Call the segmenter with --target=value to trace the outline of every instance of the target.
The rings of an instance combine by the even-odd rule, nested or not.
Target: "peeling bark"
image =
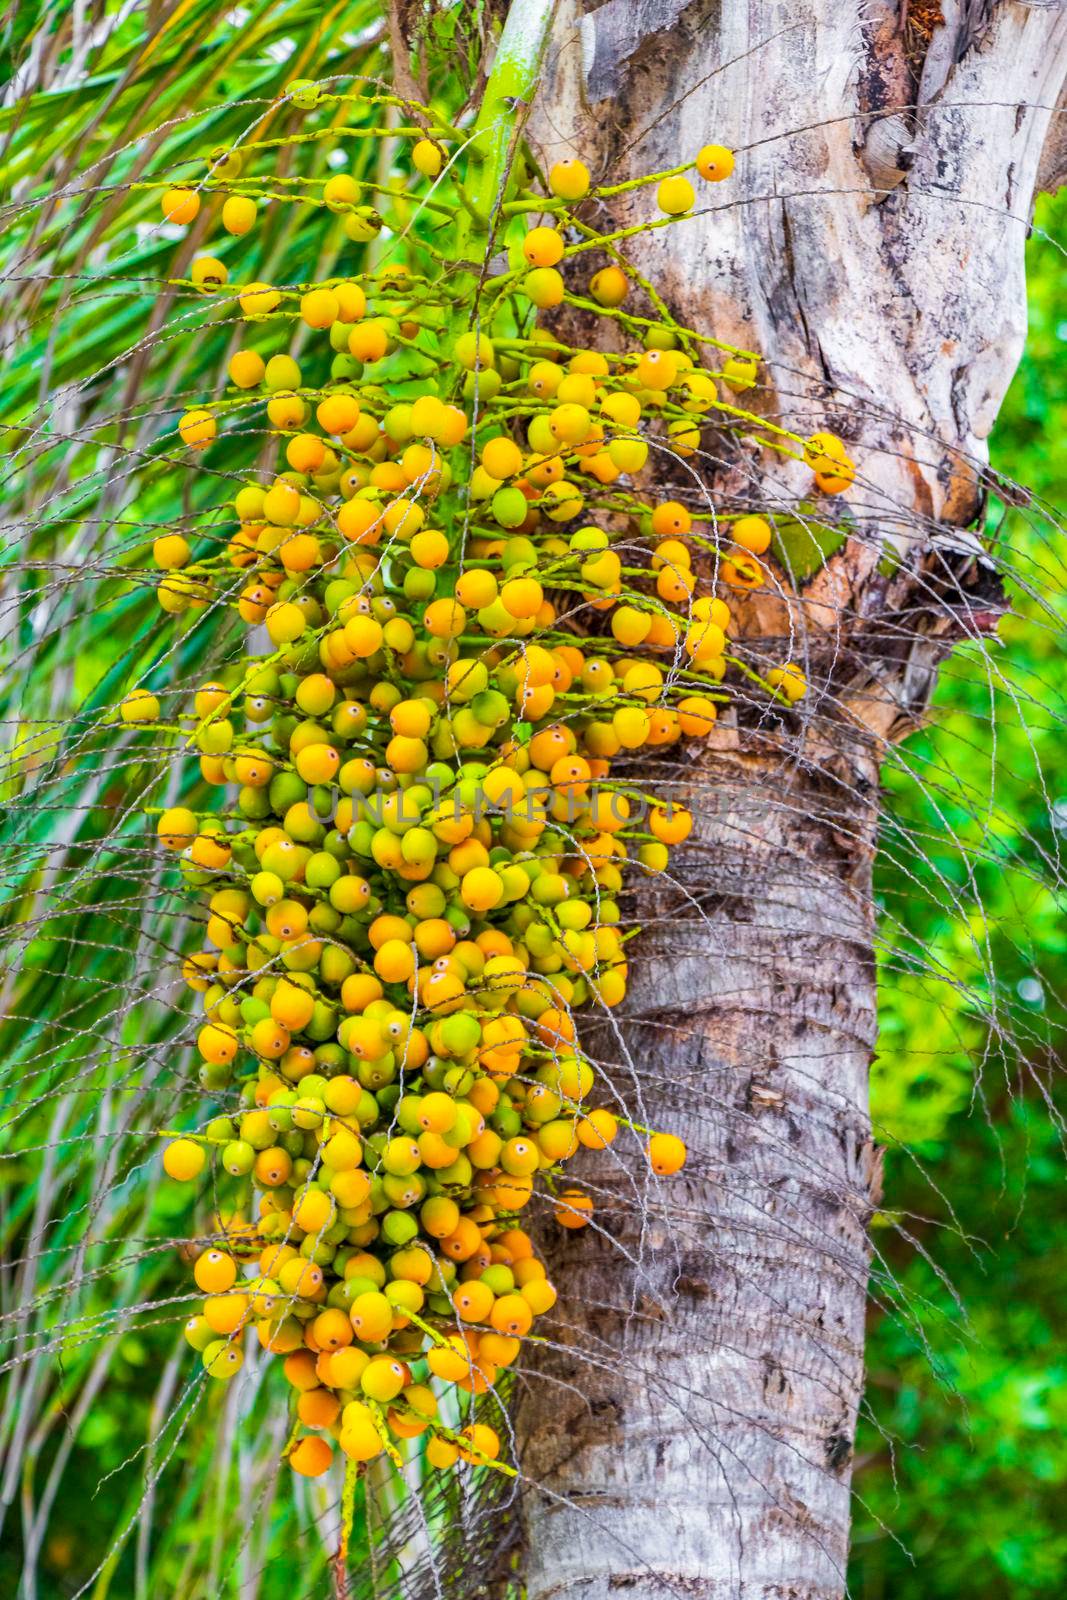
[[[880,750],[923,712],[939,658],[957,636],[994,627],[1000,598],[971,527],[983,504],[987,439],[1022,348],[1026,319],[1023,250],[1036,185],[1057,182],[1065,164],[1056,111],[1067,76],[1067,11],[1012,3],[821,0],[800,8],[780,0],[609,0],[598,8],[564,0],[557,17],[533,140],[544,163],[577,153],[610,183],[679,164],[713,140],[739,151],[734,180],[703,191],[690,220],[625,242],[625,255],[686,324],[762,354],[764,382],[753,405],[803,434],[828,425],[849,439],[860,471],[848,498],[853,534],[798,591],[773,585],[739,610],[745,636],[806,664],[814,689],[810,719],[794,744],[741,715],[688,777],[699,828],[677,875],[687,892],[673,901],[665,888],[644,904],[621,1035],[599,1034],[621,1102],[686,1138],[693,1153],[684,1178],[658,1187],[614,1151],[585,1165],[603,1230],[550,1239],[553,1273],[564,1287],[555,1341],[519,1402],[528,1600],[677,1595],[719,1600],[833,1600],[844,1592],[853,1429],[861,1392],[868,1250],[863,1229],[881,1182],[865,1104],[875,1005],[870,888]],[[720,468],[712,483],[721,504],[787,509],[810,490],[807,470],[747,451]],[[653,214],[648,190],[612,202],[612,224],[623,228]]]
[[[1053,193],[1067,182],[1067,92],[1062,88],[1042,151],[1038,169],[1036,185],[1039,192]]]
[[[626,255],[657,287],[682,321],[764,355],[768,380],[762,406],[802,430],[833,418],[857,447],[862,480],[849,502],[854,515],[906,553],[914,547],[916,511],[928,522],[967,523],[976,512],[986,440],[1021,350],[1026,322],[1023,250],[1038,170],[1067,68],[1067,11],[1012,4],[999,5],[980,45],[955,60],[966,32],[964,21],[933,30],[917,78],[905,35],[884,6],[829,2],[798,10],[775,0],[739,7],[664,0],[615,0],[582,16],[572,0],[564,0],[556,24],[536,141],[546,162],[577,151],[612,182],[685,160],[702,142],[721,141],[740,151],[735,179],[720,187],[702,186],[696,214],[682,226],[628,241]],[[889,116],[915,119],[916,132],[906,177],[889,195],[874,194],[861,157],[874,123]],[[613,202],[612,217],[625,227],[653,212],[647,190]],[[783,501],[807,491],[807,473],[801,468],[774,477]],[[594,84],[619,86],[610,100],[596,99]],[[868,572],[880,558],[876,540],[869,538]]]

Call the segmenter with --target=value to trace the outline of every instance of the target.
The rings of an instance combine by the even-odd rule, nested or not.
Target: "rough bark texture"
[[[601,1228],[562,1239],[552,1265],[567,1294],[556,1350],[544,1358],[518,1419],[524,1474],[552,1491],[528,1496],[530,1600],[556,1595],[831,1596],[841,1592],[846,1555],[851,1447],[862,1375],[867,1221],[875,1162],[866,1111],[866,1083],[875,1022],[870,943],[870,840],[844,838],[836,825],[841,800],[801,771],[730,761],[695,798],[701,823],[678,868],[686,898],[665,888],[649,906],[620,1046],[608,1036],[598,1041],[620,1101],[686,1138],[691,1154],[684,1176],[655,1184],[609,1154],[586,1167]]]
[[[775,658],[808,661],[815,707],[799,737],[745,718],[721,733],[717,754],[687,775],[700,825],[677,875],[687,892],[660,891],[631,964],[631,989],[618,1035],[599,1039],[622,1100],[651,1124],[678,1130],[694,1152],[684,1178],[659,1187],[610,1154],[587,1165],[602,1229],[554,1239],[555,1274],[566,1287],[554,1348],[519,1403],[528,1600],[658,1595],[827,1600],[844,1592],[853,1429],[861,1391],[867,1265],[864,1220],[877,1199],[878,1160],[867,1129],[866,1078],[875,1029],[870,877],[880,741],[898,735],[925,706],[938,654],[959,635],[989,626],[971,525],[982,505],[985,444],[1026,333],[1023,252],[1035,183],[1058,181],[1063,157],[1054,113],[1067,73],[1067,15],[1060,6],[836,0],[685,4],[680,0],[610,0],[597,8],[563,0],[533,134],[544,162],[579,153],[602,182],[673,166],[712,140],[739,150],[735,179],[703,193],[690,221],[626,242],[625,254],[686,324],[761,353],[765,376],[754,405],[802,432],[829,425],[850,440],[861,471],[848,499],[854,534],[798,591],[774,583],[741,609],[741,627]],[[729,440],[712,482],[722,504],[792,506],[811,479]],[[612,202],[613,226],[655,215],[647,189]],[[888,544],[901,561],[878,570]]]
[[[691,220],[626,242],[625,253],[683,322],[763,356],[761,384],[745,401],[803,433],[827,425],[853,443],[860,471],[848,501],[856,532],[794,600],[770,587],[755,609],[756,631],[770,638],[831,629],[839,645],[852,624],[914,606],[917,594],[943,613],[940,587],[962,546],[956,529],[972,522],[982,503],[986,440],[1019,357],[1026,330],[1024,250],[1036,182],[1058,182],[1063,120],[1055,111],[1067,74],[1067,11],[1060,5],[899,4],[899,0],[821,0],[801,7],[779,0],[733,5],[711,0],[609,0],[598,9],[560,0],[534,138],[546,163],[580,151],[599,179],[614,182],[689,160],[703,142],[723,142],[739,151],[735,176],[722,186],[703,185]],[[894,692],[872,713],[866,662],[853,685],[839,674],[836,691],[891,736],[929,694],[930,674],[926,652],[905,672],[902,647],[894,653]],[[722,486],[747,504],[758,474],[763,504],[785,509],[809,492],[810,475],[803,465],[768,467],[749,453]],[[652,193],[639,190],[611,201],[611,223],[622,227],[656,215]],[[895,581],[877,572],[887,547],[905,561]]]

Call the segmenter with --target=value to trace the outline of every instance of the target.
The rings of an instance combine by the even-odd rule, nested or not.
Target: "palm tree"
[[[959,638],[982,638],[999,613],[1006,552],[980,543],[986,437],[1018,357],[1026,321],[1021,251],[1035,191],[1060,182],[1055,110],[1067,71],[1067,26],[1059,9],[1010,7],[946,20],[933,7],[818,3],[782,24],[777,8],[560,4],[514,0],[486,100],[499,7],[266,4],[222,13],[197,1],[153,11],[23,8],[13,21],[3,114],[6,480],[8,804],[7,1139],[21,1176],[2,1217],[11,1257],[3,1313],[10,1342],[2,1504],[19,1529],[19,1596],[370,1594],[570,1594],[829,1595],[843,1592],[851,1464],[881,1158],[866,1108],[875,1026],[875,856],[881,762],[923,715],[940,660]],[[214,1404],[173,1334],[191,1310],[181,1242],[203,1224],[153,1176],[158,1132],[196,1119],[189,1013],[172,973],[191,936],[189,907],[152,845],[141,814],[195,792],[171,733],[116,728],[111,707],[128,685],[149,681],[172,706],[239,651],[238,629],[217,606],[176,624],[158,611],[148,546],[162,528],[219,543],[225,502],[262,456],[254,429],[228,433],[226,456],[192,479],[173,451],[173,416],[220,385],[238,334],[189,284],[189,265],[208,240],[206,215],[184,233],[159,222],[159,191],[248,143],[280,150],[251,257],[226,246],[248,277],[293,285],[377,265],[376,243],[355,249],[327,207],[289,203],[332,170],[292,83],[310,78],[341,92],[334,129],[356,179],[387,183],[412,100],[466,129],[480,108],[490,178],[525,138],[542,167],[579,152],[605,185],[686,164],[709,141],[738,151],[733,187],[670,230],[643,230],[632,190],[602,200],[589,220],[648,290],[650,307],[764,359],[743,406],[802,435],[835,426],[861,464],[844,512],[806,496],[811,472],[724,423],[693,465],[681,454],[662,461],[659,488],[712,494],[719,511],[774,514],[773,581],[739,602],[740,632],[757,668],[798,660],[814,691],[796,714],[756,691],[722,719],[708,754],[660,772],[691,797],[698,828],[669,876],[639,892],[640,940],[624,1017],[589,1029],[619,1104],[683,1133],[692,1153],[685,1180],[662,1186],[637,1162],[583,1156],[598,1227],[545,1235],[565,1298],[549,1344],[534,1349],[514,1396],[516,1479],[422,1480],[418,1470],[290,1487],[280,1464],[289,1424],[267,1362],[252,1361],[245,1388]],[[86,1472],[79,1441],[92,1437],[108,1470],[79,1548],[58,1512]],[[578,297],[548,322],[580,343],[610,342]]]
[[[1067,75],[1067,20],[1059,9],[1037,11],[816,4],[787,17],[775,6],[646,8],[616,0],[592,12],[566,3],[558,13],[534,133],[544,163],[579,148],[616,182],[684,161],[707,139],[741,150],[742,205],[731,194],[680,229],[627,240],[627,258],[687,320],[762,353],[770,373],[760,402],[776,420],[806,429],[833,417],[864,464],[847,522],[826,529],[818,512],[799,513],[787,550],[797,589],[755,599],[745,623],[775,660],[785,646],[823,688],[800,734],[739,717],[709,761],[685,774],[703,823],[676,897],[654,899],[625,1031],[623,1080],[653,1120],[670,1118],[701,1156],[684,1194],[632,1196],[609,1172],[610,1236],[566,1246],[562,1273],[577,1291],[564,1348],[546,1360],[546,1381],[528,1388],[518,1417],[529,1473],[551,1493],[530,1496],[526,1518],[529,1599],[614,1592],[823,1596],[842,1592],[847,1554],[852,1443],[860,1398],[870,1253],[865,1227],[880,1198],[880,1153],[872,1141],[866,1098],[876,1011],[872,862],[880,820],[879,770],[891,746],[923,718],[939,662],[956,642],[994,629],[1003,603],[998,575],[971,530],[988,494],[986,440],[1021,351],[1026,325],[1023,249],[1036,189],[1063,181],[1057,108]],[[795,463],[774,469],[726,448],[716,466],[720,493],[786,510],[802,495]],[[612,223],[624,229],[635,212],[621,195]]]

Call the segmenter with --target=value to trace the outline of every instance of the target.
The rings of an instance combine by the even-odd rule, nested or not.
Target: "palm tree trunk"
[[[881,752],[923,714],[938,661],[954,639],[989,626],[974,584],[975,524],[984,503],[985,444],[1026,335],[1023,249],[1036,184],[1058,185],[1067,162],[1055,112],[1067,75],[1067,10],[1017,5],[900,7],[896,0],[752,0],[744,5],[676,0],[562,0],[532,129],[542,163],[581,154],[600,183],[676,166],[713,141],[738,150],[735,179],[702,193],[687,223],[625,240],[621,250],[685,324],[762,353],[762,387],[744,400],[802,433],[828,426],[844,435],[859,465],[848,538],[794,585],[781,577],[736,611],[740,633],[767,661],[804,660],[814,686],[806,721],[779,726],[741,705],[708,757],[684,770],[699,825],[669,884],[648,890],[623,1018],[592,1041],[622,1102],[644,1122],[681,1133],[693,1152],[684,1175],[659,1185],[622,1141],[586,1165],[598,1226],[573,1234],[545,1225],[551,1273],[562,1288],[554,1339],[518,1400],[527,1600],[676,1595],[721,1600],[833,1600],[845,1591],[853,1433],[862,1390],[868,1263],[865,1223],[878,1198],[878,1155],[870,1137],[865,1086],[876,1029],[871,880]],[[810,474],[718,439],[702,472],[720,506],[787,509],[809,490]],[[655,214],[648,189],[612,200],[611,223],[622,228]],[[663,494],[684,488],[685,474],[667,467]]]
[[[876,1165],[867,1116],[867,1076],[875,1029],[870,886],[873,806],[832,790],[801,769],[719,758],[701,771],[694,801],[701,822],[677,871],[685,895],[664,886],[647,906],[620,1040],[601,1031],[597,1044],[619,1102],[686,1139],[690,1153],[684,1175],[659,1183],[615,1147],[583,1172],[597,1201],[597,1229],[561,1237],[551,1265],[565,1295],[557,1328],[517,1414],[524,1476],[531,1485],[526,1510],[528,1600],[577,1595],[793,1596],[813,1599],[841,1592],[846,1558],[852,1437],[862,1384],[868,1217]]]

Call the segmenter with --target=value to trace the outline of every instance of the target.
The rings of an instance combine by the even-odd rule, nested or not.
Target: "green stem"
[[[557,0],[512,0],[503,28],[472,135],[481,166],[473,185],[472,200],[479,219],[479,243],[483,249],[488,245],[503,198],[503,190],[517,134],[536,88],[540,66]],[[477,259],[483,251],[474,249],[475,220],[465,214],[459,219],[457,254],[461,259]]]

